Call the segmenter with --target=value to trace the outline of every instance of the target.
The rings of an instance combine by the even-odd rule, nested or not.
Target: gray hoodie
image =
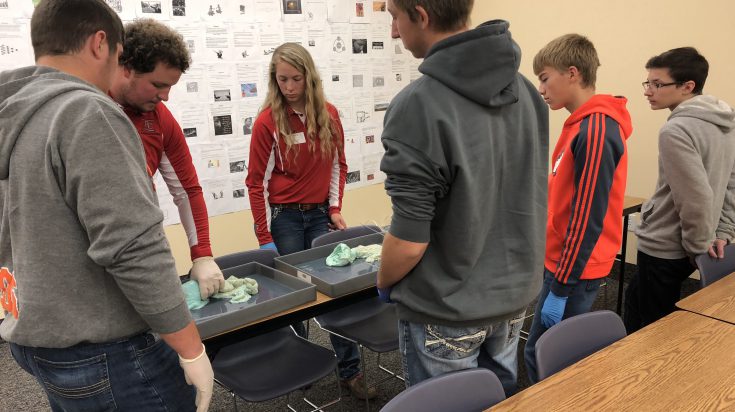
[[[161,223],[162,219],[145,165],[141,141],[127,117],[108,96],[84,81],[51,68],[33,66],[0,73],[0,265],[12,274],[16,288],[6,288],[5,293],[14,293],[18,316],[8,315],[0,327],[0,336],[8,341],[27,346],[63,348],[82,342],[108,342],[150,329],[162,333],[172,333],[187,325],[190,318]]]
[[[651,199],[642,206],[640,225],[636,232],[639,250],[651,256],[667,259],[677,259],[706,252],[715,238],[732,240],[735,233],[735,111],[726,103],[712,96],[701,95],[682,102],[672,112],[659,133],[659,174],[656,189]]]
[[[547,194],[548,108],[532,84],[518,72],[521,52],[508,31],[508,22],[491,21],[475,29],[444,39],[433,46],[419,69],[424,75],[406,87],[394,98],[386,114],[382,141],[386,151],[380,167],[387,175],[385,186],[394,207],[390,233],[403,240],[429,244],[423,258],[405,278],[394,286],[391,297],[398,303],[399,318],[414,322],[455,326],[478,326],[509,318],[525,308],[539,292],[544,253]]]

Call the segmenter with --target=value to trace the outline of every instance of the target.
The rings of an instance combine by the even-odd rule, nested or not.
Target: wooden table
[[[685,311],[677,311],[504,401],[489,410],[494,411],[699,411],[735,410],[735,325],[719,321]]]
[[[620,252],[619,275],[617,305],[617,312],[620,316],[622,310],[624,280],[627,246],[627,239],[629,220],[629,214],[640,212],[643,202],[647,199],[629,196],[625,196],[624,200],[623,219],[623,232],[621,254]]]
[[[678,308],[732,324],[735,324],[735,272],[681,300],[676,305]]]

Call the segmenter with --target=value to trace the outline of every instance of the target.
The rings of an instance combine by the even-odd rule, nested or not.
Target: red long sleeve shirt
[[[327,103],[327,108],[337,130],[335,140],[339,139],[335,156],[328,158],[323,157],[318,144],[313,153],[309,151],[306,136],[306,125],[289,106],[287,113],[292,134],[304,134],[289,151],[284,140],[276,129],[270,108],[262,111],[254,123],[251,140],[249,161],[246,182],[258,240],[261,245],[272,242],[270,231],[270,204],[301,203],[318,203],[329,202],[329,215],[341,211],[341,206],[347,170],[344,149],[344,134],[337,110],[333,105]]]
[[[151,175],[159,170],[179,211],[181,222],[187,235],[192,260],[205,256],[212,256],[209,236],[208,215],[203,195],[187,144],[181,128],[171,113],[163,103],[158,103],[154,111],[148,112],[140,112],[127,106],[123,108],[125,112],[136,128],[142,140],[145,153],[147,166]]]

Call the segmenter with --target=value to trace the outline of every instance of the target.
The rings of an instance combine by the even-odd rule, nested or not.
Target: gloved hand
[[[541,311],[541,322],[544,327],[548,329],[555,325],[556,323],[560,322],[563,316],[568,297],[561,297],[557,296],[552,292],[550,291],[543,304]]]
[[[387,287],[389,288],[378,288],[377,287],[379,300],[386,303],[394,303],[390,298],[391,290],[392,292],[392,287]]]
[[[274,242],[270,242],[262,245],[260,245],[260,249],[268,249],[276,251],[278,254],[278,250]]]
[[[196,395],[195,404],[197,407],[197,412],[206,412],[209,408],[209,406],[213,392],[213,387],[214,377],[213,370],[205,349],[204,345],[202,345],[202,353],[193,359],[186,359],[179,356],[180,364],[184,372],[187,384],[195,386],[197,392]]]
[[[207,256],[194,259],[190,274],[190,278],[197,281],[199,286],[201,299],[206,300],[225,286],[225,279],[220,269],[211,256]]]

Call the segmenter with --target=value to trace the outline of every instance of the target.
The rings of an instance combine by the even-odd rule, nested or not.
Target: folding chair
[[[730,274],[735,272],[735,244],[730,244],[724,247],[724,258],[718,259],[710,257],[708,253],[701,254],[695,257],[695,260],[700,273],[700,283],[701,287],[705,287]]]
[[[318,316],[315,319],[319,327],[331,334],[341,337],[358,345],[364,377],[365,392],[368,392],[368,375],[365,361],[364,350],[366,348],[378,354],[378,368],[390,375],[371,386],[376,386],[384,381],[393,378],[403,381],[403,377],[399,374],[388,369],[380,364],[380,354],[393,351],[398,349],[398,319],[394,305],[383,303],[376,297]],[[316,238],[312,243],[312,248],[336,243],[353,238],[381,232],[380,227],[368,225],[369,226],[358,226],[339,231],[334,231]],[[369,410],[369,400],[365,399],[368,410]]]
[[[587,313],[568,318],[563,320],[546,331],[537,341],[535,350],[536,354],[538,379],[542,380],[619,340],[626,336],[626,329],[620,317],[614,312],[607,310],[601,310]]]
[[[492,371],[482,368],[478,368],[452,372],[431,378],[410,387],[396,396],[382,408],[380,412],[420,412],[467,411],[482,411],[504,400],[505,393],[499,379]]]
[[[233,396],[233,408],[237,412],[237,396],[249,402],[260,402],[277,398],[306,387],[334,372],[337,379],[338,398],[318,406],[303,396],[303,401],[313,408],[311,412],[333,405],[341,400],[341,394],[336,355],[330,350],[298,336],[290,326],[226,346],[218,351],[212,363],[216,382],[230,392]],[[255,261],[273,267],[273,258],[279,255],[273,250],[252,250],[231,254],[214,259],[222,269],[237,266]],[[296,411],[290,404],[286,399],[288,410]]]

